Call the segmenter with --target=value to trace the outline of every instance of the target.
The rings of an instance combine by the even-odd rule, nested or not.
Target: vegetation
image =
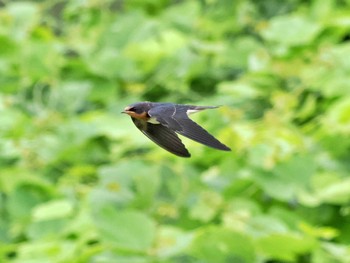
[[[264,0],[197,0],[181,1],[159,0],[87,0],[57,1],[0,1],[0,262],[136,262],[304,262],[323,263],[350,262],[350,73],[350,0]],[[218,151],[183,138],[192,155],[190,159],[176,157],[157,146],[140,133],[128,117],[119,113],[130,103],[145,100],[207,105],[223,105],[218,109],[205,111],[192,117],[234,151],[230,152]]]

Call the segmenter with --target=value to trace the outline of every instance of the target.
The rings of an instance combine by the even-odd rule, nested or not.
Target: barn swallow
[[[188,117],[189,114],[204,110],[217,108],[217,106],[203,106],[185,105],[169,103],[137,102],[126,107],[122,113],[125,113],[129,115],[137,128],[150,139],[166,150],[180,157],[190,157],[190,154],[176,133],[177,133],[195,141],[216,149],[226,151],[231,151],[231,149],[219,141],[200,126]]]

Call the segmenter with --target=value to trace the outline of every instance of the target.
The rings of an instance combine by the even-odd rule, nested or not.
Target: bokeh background
[[[290,262],[336,263],[350,261],[350,0],[234,0],[124,0],[91,0],[11,1],[0,1],[0,261],[21,263],[44,262],[94,262],[98,263],[121,262],[237,262],[241,263]],[[128,116],[119,113],[130,103],[143,100],[201,105],[223,105],[219,109],[205,111],[193,116],[195,120],[230,147],[232,152],[217,151],[183,138],[192,155],[190,159],[177,157],[156,146],[136,129]]]

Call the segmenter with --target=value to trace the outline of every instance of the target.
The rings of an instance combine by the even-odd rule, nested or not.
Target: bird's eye
[[[132,107],[127,110],[134,112],[136,110],[134,109],[136,108]]]

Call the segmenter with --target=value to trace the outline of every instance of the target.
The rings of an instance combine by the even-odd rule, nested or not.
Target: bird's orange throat
[[[146,121],[150,118],[149,117],[147,113],[148,112],[144,112],[140,114],[137,113],[132,111],[125,110],[124,112],[133,118]]]

